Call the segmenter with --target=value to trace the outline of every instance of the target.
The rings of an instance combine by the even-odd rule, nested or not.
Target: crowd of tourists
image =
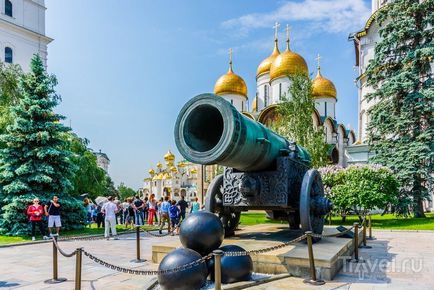
[[[110,196],[93,202],[88,198],[83,199],[83,204],[86,209],[87,217],[85,224],[90,227],[95,223],[97,228],[104,228],[105,232],[105,236],[108,240],[111,234],[115,240],[117,237],[116,225],[122,224],[127,228],[135,226],[147,225],[159,227],[159,233],[162,234],[163,229],[167,229],[172,235],[179,233],[179,228],[181,223],[185,218],[187,213],[194,213],[201,209],[197,196],[193,202],[188,203],[183,196],[178,201],[170,200],[168,196],[157,200],[154,194],[142,198],[138,196],[127,198],[122,202],[118,199]],[[60,213],[61,207],[58,197],[54,196],[52,200],[45,206],[39,205],[39,199],[35,198],[27,210],[30,219],[32,240],[35,240],[36,232],[37,227],[44,239],[53,238],[53,226],[58,236],[61,225]],[[44,216],[47,216],[49,236],[46,236],[44,225]]]

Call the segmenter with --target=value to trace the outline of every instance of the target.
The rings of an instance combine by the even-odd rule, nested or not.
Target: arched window
[[[5,62],[8,63],[12,63],[13,61],[13,52],[12,48],[8,47],[5,47]]]
[[[11,1],[9,0],[5,0],[5,14],[11,17],[13,17],[13,6]]]

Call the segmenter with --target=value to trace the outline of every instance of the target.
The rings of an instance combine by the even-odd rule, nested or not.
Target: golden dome
[[[182,168],[186,166],[185,163],[186,162],[181,161],[179,162],[178,163],[178,167],[181,168]]]
[[[190,172],[193,174],[196,174],[197,173],[197,169],[196,168],[192,168]]]
[[[151,179],[154,180],[162,180],[163,176],[163,174],[161,173],[156,175]]]
[[[277,56],[271,65],[270,70],[270,82],[277,78],[292,75],[297,73],[301,73],[307,75],[308,75],[308,69],[307,64],[303,57],[296,53],[291,51],[289,47],[289,37],[287,40],[287,47],[286,51]]]
[[[171,166],[170,169],[171,172],[177,172],[177,170],[176,166]]]
[[[331,81],[327,79],[322,76],[320,71],[320,67],[318,67],[318,71],[317,75],[313,81],[312,84],[312,95],[317,98],[324,97],[329,97],[336,98],[337,94],[336,89],[332,81]]]
[[[154,169],[150,168],[152,169],[149,169],[148,173],[151,175],[154,175],[155,173]]]
[[[171,161],[175,160],[175,155],[169,150],[165,156],[164,157],[165,161]]]
[[[220,77],[215,84],[214,89],[214,93],[217,95],[235,94],[243,96],[247,98],[247,87],[245,81],[239,76],[233,72],[232,67],[232,61],[230,61],[230,66],[228,72]]]
[[[162,167],[162,166],[161,162],[159,162],[156,164],[157,168],[161,169]]]
[[[279,49],[278,48],[278,41],[276,37],[275,41],[275,45],[272,54],[261,62],[257,69],[256,79],[257,78],[258,78],[262,75],[270,72],[271,65],[276,58],[280,53]]]

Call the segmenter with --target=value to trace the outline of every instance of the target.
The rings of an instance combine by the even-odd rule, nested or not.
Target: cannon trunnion
[[[175,124],[175,140],[179,151],[189,161],[201,164],[217,164],[225,166],[224,173],[216,177],[209,186],[206,196],[205,209],[218,214],[225,228],[225,234],[228,236],[233,234],[239,222],[241,212],[249,210],[264,210],[282,213],[287,215],[291,229],[299,229],[301,224],[302,230],[321,234],[323,229],[325,215],[331,210],[332,204],[324,195],[324,190],[320,175],[316,170],[310,168],[310,157],[305,149],[289,141],[260,124],[242,115],[228,102],[222,98],[212,94],[205,94],[192,98],[182,109]]]

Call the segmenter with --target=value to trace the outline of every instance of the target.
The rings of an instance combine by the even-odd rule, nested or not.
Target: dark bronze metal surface
[[[195,97],[186,103],[179,114],[175,127],[175,141],[179,151],[189,161],[199,164],[217,164],[225,166],[223,175],[216,177],[208,188],[206,198],[205,207],[208,211],[218,214],[225,228],[226,236],[232,235],[238,225],[241,211],[256,209],[275,211],[276,215],[285,216],[292,229],[299,229],[301,223],[302,231],[312,231],[316,234],[322,234],[325,215],[331,211],[332,203],[325,197],[320,174],[316,170],[310,169],[310,157],[305,149],[275,133],[261,124],[239,113],[234,106],[221,97],[211,94],[204,94]],[[314,242],[320,239],[314,236]]]

